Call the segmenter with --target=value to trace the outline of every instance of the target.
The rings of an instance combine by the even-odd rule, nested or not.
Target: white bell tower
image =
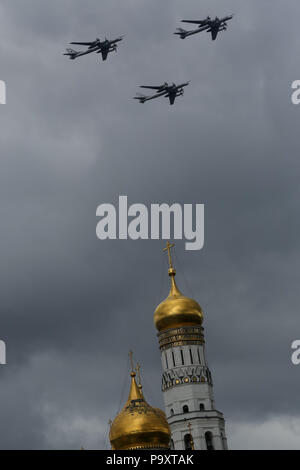
[[[166,416],[171,429],[172,438],[171,447],[177,450],[191,449],[200,450],[227,450],[227,443],[225,431],[225,421],[222,413],[216,410],[214,401],[212,376],[206,362],[205,351],[205,344],[202,325],[203,315],[201,308],[197,302],[184,296],[179,290],[175,281],[176,270],[173,268],[170,250],[174,245],[167,242],[167,248],[169,259],[169,275],[171,279],[171,288],[168,298],[157,307],[154,316],[155,324],[158,330],[158,335],[162,365],[162,388],[164,399]]]

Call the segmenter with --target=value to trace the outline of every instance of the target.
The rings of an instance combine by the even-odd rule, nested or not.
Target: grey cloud
[[[243,447],[236,424],[251,431],[251,447],[263,445],[263,434],[254,439],[253,422],[264,429],[270,416],[283,425],[290,416],[298,417],[299,370],[290,363],[290,343],[299,336],[299,222],[298,108],[290,104],[290,82],[299,78],[295,53],[298,43],[298,3],[291,0],[275,7],[273,2],[205,1],[199,10],[199,2],[160,1],[78,1],[56,0],[49,2],[14,0],[1,7],[1,78],[7,82],[8,103],[0,108],[1,169],[0,173],[1,217],[1,297],[0,336],[8,344],[8,365],[0,369],[0,445],[4,448],[70,448],[102,446],[108,419],[116,413],[122,397],[125,401],[126,354],[131,347],[142,364],[148,401],[163,407],[160,386],[160,360],[152,312],[168,291],[167,271],[160,241],[98,241],[95,235],[97,205],[106,202],[117,204],[119,194],[128,195],[129,203],[204,203],[206,208],[206,241],[202,252],[185,252],[183,243],[177,243],[176,265],[179,285],[186,294],[195,296],[204,309],[208,358],[214,379],[217,406],[228,419],[230,446]],[[213,44],[206,35],[181,41],[172,35],[182,17],[236,13],[228,31]],[[70,40],[87,40],[101,34],[126,36],[118,51],[105,64],[93,56],[72,62],[62,55]],[[131,100],[141,83],[192,80],[184,95],[172,109],[162,100],[141,105]],[[279,425],[274,425],[274,442],[278,442]],[[288,27],[282,29],[282,17],[288,18]]]

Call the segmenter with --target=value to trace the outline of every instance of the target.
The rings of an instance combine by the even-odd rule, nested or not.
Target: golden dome
[[[201,307],[195,300],[185,297],[179,290],[176,284],[175,279],[176,272],[172,265],[172,262],[170,254],[170,248],[175,246],[168,243],[167,248],[169,256],[169,275],[171,278],[171,287],[169,295],[164,301],[159,304],[154,313],[154,322],[156,327],[159,332],[164,330],[186,326],[192,326],[201,325],[203,320],[203,313]]]
[[[131,387],[128,399],[124,407],[112,423],[109,436],[112,448],[112,450],[126,450],[149,449],[168,449],[171,435],[169,426],[164,413],[156,408],[151,407],[145,400],[143,396],[141,387],[136,386],[135,373],[131,371]]]

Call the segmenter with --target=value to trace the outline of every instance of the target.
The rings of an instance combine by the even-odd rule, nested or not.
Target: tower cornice
[[[158,333],[159,346],[161,351],[171,348],[180,346],[189,345],[202,345],[205,343],[203,331],[204,332],[203,327],[199,326],[186,326],[184,327],[174,328]]]

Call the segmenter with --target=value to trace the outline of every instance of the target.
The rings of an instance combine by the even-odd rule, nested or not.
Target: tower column
[[[158,334],[159,345],[161,353],[162,373],[162,388],[167,419],[170,426],[174,448],[179,450],[190,449],[192,444],[198,450],[223,450],[227,449],[224,418],[222,413],[216,410],[214,401],[212,377],[205,358],[205,348],[204,331],[202,326],[203,314],[201,307],[195,300],[185,297],[179,290],[175,281],[176,272],[173,266],[170,251],[174,244],[167,243],[167,247],[169,262],[169,274],[171,281],[171,289],[167,299],[160,304],[155,311],[154,319]]]

